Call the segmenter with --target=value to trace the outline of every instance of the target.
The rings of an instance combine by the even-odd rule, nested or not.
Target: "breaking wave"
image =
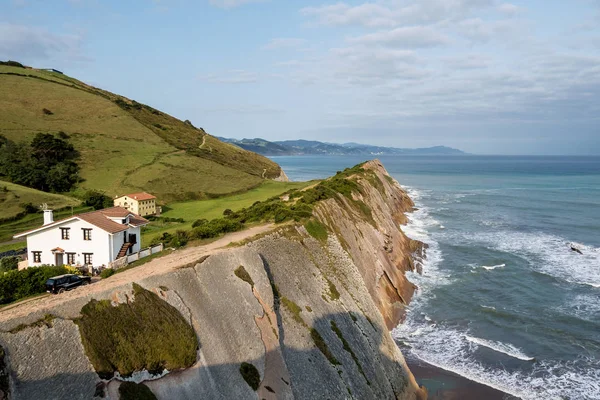
[[[491,341],[467,335],[465,335],[466,340],[470,342],[493,350],[507,355],[520,360],[527,361],[532,361],[536,358],[530,357],[525,354],[519,349],[512,345],[500,342]]]
[[[572,361],[544,360],[534,360],[512,345],[488,341],[470,336],[456,329],[448,328],[441,325],[433,325],[408,318],[404,324],[397,327],[392,333],[395,339],[404,342],[410,354],[432,365],[455,373],[474,381],[526,400],[557,399],[597,400],[600,396],[600,360],[589,357],[581,356]],[[501,367],[491,367],[483,364],[474,357],[478,346],[483,346],[523,361],[525,370],[509,371]],[[412,332],[418,332],[418,335],[411,335]]]

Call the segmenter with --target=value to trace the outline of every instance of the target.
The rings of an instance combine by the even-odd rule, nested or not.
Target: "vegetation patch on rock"
[[[119,400],[157,400],[157,397],[153,393],[149,387],[142,383],[126,382],[122,382],[119,387]]]
[[[252,287],[254,287],[254,283],[250,275],[244,267],[245,266],[240,265],[234,272],[235,275],[242,280],[248,283]]]
[[[81,309],[82,317],[75,321],[80,330],[84,347],[87,355],[99,376],[109,380],[117,371],[123,376],[129,376],[135,371],[147,370],[152,373],[161,373],[164,369],[173,370],[190,367],[196,360],[198,340],[194,331],[178,310],[163,300],[156,294],[145,289],[133,283],[135,301],[113,307],[108,300],[97,301],[93,299]]]
[[[363,376],[367,382],[368,385],[370,385],[370,381],[366,376],[362,367],[356,355],[343,335],[341,330],[338,327],[335,321],[331,320],[330,323],[332,331],[336,334],[342,343],[344,350],[348,352],[351,356],[355,363],[359,371]]]
[[[34,322],[29,324],[20,324],[14,328],[9,331],[10,333],[14,334],[31,327],[40,327],[45,326],[49,328],[53,326],[53,322],[56,317],[54,315],[50,314],[46,314],[45,316]]]
[[[310,334],[312,339],[316,346],[332,365],[340,365],[340,363],[331,352],[328,347],[324,340],[320,334],[315,328],[310,328]]]
[[[240,366],[240,373],[248,385],[255,391],[259,388],[260,384],[260,373],[254,365],[249,363],[243,362]]]
[[[327,278],[326,279],[326,280],[328,284],[329,293],[328,294],[331,300],[337,300],[340,298],[340,294],[337,289],[337,288],[334,283]]]
[[[316,220],[309,220],[304,226],[309,234],[316,239],[322,242],[326,242],[328,237],[327,228],[323,224]]]

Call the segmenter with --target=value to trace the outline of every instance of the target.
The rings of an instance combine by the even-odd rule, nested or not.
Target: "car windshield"
[[[49,279],[46,281],[46,285],[53,286],[55,281],[54,279]]]

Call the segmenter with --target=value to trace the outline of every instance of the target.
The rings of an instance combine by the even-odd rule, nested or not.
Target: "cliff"
[[[377,160],[345,173],[344,178],[353,182],[353,190],[316,203],[313,221],[286,225],[234,247],[225,248],[195,262],[164,273],[150,273],[136,282],[122,283],[91,295],[73,295],[26,316],[13,313],[7,318],[0,317],[0,345],[6,354],[0,361],[0,379],[4,363],[8,372],[8,380],[0,380],[0,391],[15,399],[52,399],[129,398],[121,379],[111,378],[114,370],[145,384],[157,399],[347,399],[426,399],[426,393],[418,387],[389,331],[401,318],[415,288],[403,275],[414,267],[423,244],[408,239],[398,227],[414,204]],[[191,327],[191,337],[184,332]],[[141,364],[148,370],[139,372]]]

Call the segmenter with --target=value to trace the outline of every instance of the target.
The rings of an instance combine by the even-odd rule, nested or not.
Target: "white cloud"
[[[0,23],[0,59],[14,59],[33,63],[48,60],[79,61],[89,61],[83,50],[83,37],[78,34],[57,34],[38,27],[5,23]]]
[[[371,27],[379,27],[392,26],[396,24],[392,14],[392,10],[379,4],[371,3],[367,3],[353,7],[343,3],[336,4],[317,7],[307,7],[302,9],[301,13],[306,16],[314,17],[318,23],[335,26],[356,24]]]
[[[217,7],[227,9],[234,8],[245,4],[254,3],[258,3],[263,2],[268,0],[209,0],[210,4]]]
[[[519,7],[513,4],[509,3],[504,3],[502,4],[501,4],[497,7],[498,11],[504,14],[509,16],[513,16],[516,15],[522,11],[523,10]]]
[[[432,28],[424,26],[414,26],[410,27],[402,27],[391,30],[372,33],[350,39],[351,42],[369,44],[380,44],[405,48],[417,48],[434,47],[444,45],[450,42],[449,38]]]
[[[229,84],[241,84],[252,83],[257,82],[259,78],[257,73],[249,71],[243,70],[231,70],[222,73],[216,74],[208,74],[199,76],[199,79],[205,81],[212,83]]]
[[[297,38],[276,38],[270,40],[267,44],[262,47],[263,50],[273,50],[285,48],[295,48],[300,46],[307,42],[303,39]]]
[[[311,18],[319,24],[331,26],[354,25],[360,25],[371,28],[376,27],[382,28],[398,26],[408,24],[433,23],[445,20],[461,19],[466,17],[475,10],[488,8],[494,5],[494,0],[422,0],[418,1],[410,0],[380,0],[373,2],[368,2],[355,6],[342,2],[331,5],[326,5],[315,7],[307,7],[300,10],[302,14]]]

